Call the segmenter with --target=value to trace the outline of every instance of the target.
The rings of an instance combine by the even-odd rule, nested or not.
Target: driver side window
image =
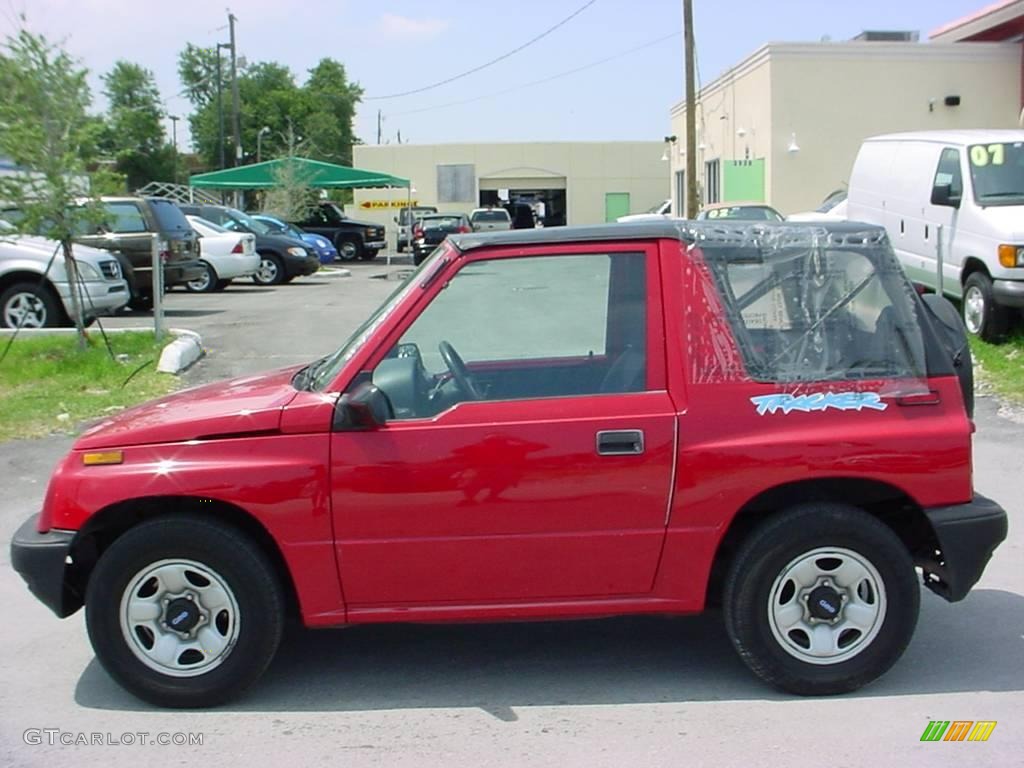
[[[429,418],[463,400],[511,400],[634,392],[646,389],[646,257],[642,252],[491,259],[469,263],[458,272],[405,332],[399,343],[373,372],[373,383],[390,398],[397,419]]]

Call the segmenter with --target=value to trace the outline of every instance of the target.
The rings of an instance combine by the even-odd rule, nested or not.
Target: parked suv
[[[267,669],[292,611],[310,628],[373,623],[544,619],[631,614],[690,614],[721,604],[728,635],[743,661],[766,682],[797,695],[851,692],[886,672],[908,646],[918,617],[921,583],[950,602],[964,599],[1008,530],[1004,509],[972,490],[970,356],[955,311],[943,297],[919,297],[901,271],[883,230],[863,225],[701,224],[652,222],[452,236],[335,352],[310,364],[188,390],[119,414],[83,433],[51,478],[41,512],[28,519],[13,539],[11,561],[40,599],[61,617],[86,604],[86,625],[98,660],[118,683],[147,701],[170,706],[210,706],[237,695]]]
[[[131,295],[129,306],[138,310],[149,310],[153,305],[152,245],[153,234],[157,235],[162,248],[161,255],[164,271],[164,286],[170,288],[198,279],[203,274],[197,237],[176,204],[168,199],[148,197],[102,197],[99,202],[103,212],[102,220],[88,226],[75,241],[96,248],[111,251],[120,262],[123,275],[128,283]],[[5,218],[18,217],[18,211],[3,212]]]
[[[37,328],[74,325],[71,298],[71,285],[68,280],[63,253],[58,242],[42,238],[13,235],[6,222],[0,222],[0,328]],[[73,251],[80,278],[79,283],[83,317],[88,325],[96,316],[109,314],[124,306],[129,300],[128,286],[121,275],[119,262],[108,252],[75,244]]]
[[[341,259],[347,261],[358,259],[367,260],[373,259],[379,251],[386,247],[385,230],[383,225],[350,219],[337,204],[327,201],[322,201],[311,209],[304,221],[294,220],[289,222],[307,232],[318,234],[328,238],[335,246]]]
[[[291,281],[297,277],[313,274],[320,269],[320,261],[315,251],[300,240],[273,232],[269,226],[236,209],[224,206],[205,204],[201,205],[187,204],[180,207],[186,214],[196,216],[212,222],[230,231],[251,233],[256,237],[255,246],[260,258],[260,267],[252,278],[255,283],[262,285],[275,285]]]

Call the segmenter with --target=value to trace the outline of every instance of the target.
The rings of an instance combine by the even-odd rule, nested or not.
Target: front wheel
[[[336,249],[341,261],[351,261],[362,258],[362,244],[353,238],[340,238],[336,243]]]
[[[905,547],[892,530],[862,510],[845,505],[816,503],[796,507],[766,522],[749,536],[733,561],[727,578],[723,603],[726,629],[739,655],[755,674],[779,689],[801,695],[831,695],[856,690],[886,672],[904,652],[916,626],[920,596],[912,561]]]
[[[57,301],[47,288],[40,284],[16,283],[4,291],[0,299],[0,311],[4,328],[35,328],[54,327],[62,324],[63,314]]]
[[[370,261],[376,258],[378,251],[377,249],[372,249],[364,248],[362,254],[360,255],[360,259],[366,261]]]
[[[200,278],[186,282],[186,290],[190,292],[211,292],[216,290],[219,280],[213,267],[206,262],[201,262],[200,266],[204,269]]]
[[[261,260],[259,268],[252,278],[255,283],[259,285],[277,285],[283,282],[285,278],[285,269],[284,264],[280,257],[275,254],[269,253],[265,254],[260,254]]]
[[[276,652],[283,629],[285,607],[281,585],[264,553],[233,528],[204,518],[183,516],[149,520],[123,534],[104,552],[90,578],[86,593],[86,622],[91,643],[101,664],[119,684],[146,702],[169,707],[206,707],[234,698],[261,676]]]
[[[969,333],[977,336],[986,341],[998,341],[1005,335],[1010,323],[1010,314],[1008,309],[997,304],[994,297],[992,281],[988,275],[983,272],[974,272],[965,280],[962,303],[962,311],[964,323]]]

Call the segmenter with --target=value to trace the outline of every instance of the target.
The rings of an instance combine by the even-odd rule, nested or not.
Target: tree
[[[345,164],[351,164],[352,121],[362,90],[358,85],[347,82],[344,66],[330,59],[324,59],[309,72],[308,81],[300,87],[289,68],[275,62],[255,63],[246,68],[239,76],[241,143],[248,157],[254,160],[258,133],[265,127],[269,128],[262,141],[263,158],[282,156],[288,152],[287,137],[292,129],[297,142],[304,147],[299,153],[310,158]],[[217,69],[216,52],[189,44],[179,55],[179,75],[196,112],[189,116],[193,145],[198,154],[212,167],[219,167],[219,119],[217,99]],[[230,89],[230,77],[222,62],[222,88],[226,95]],[[228,137],[227,158],[235,154]]]
[[[161,121],[166,116],[152,72],[136,64],[119,59],[109,73],[102,76],[109,105],[107,123],[100,144],[101,148],[116,159],[118,172],[126,176],[129,187],[134,189],[152,181],[168,181],[173,179],[174,151],[166,142]]]
[[[22,214],[14,224],[22,232],[37,232],[60,242],[68,281],[72,287],[71,298],[73,319],[78,330],[80,347],[84,349],[85,341],[77,265],[72,251],[72,239],[75,233],[95,219],[95,209],[74,204],[86,191],[85,149],[93,139],[87,114],[90,98],[85,69],[60,48],[22,28],[16,35],[8,36],[0,50],[0,152],[26,171],[0,178],[0,199],[18,209]]]

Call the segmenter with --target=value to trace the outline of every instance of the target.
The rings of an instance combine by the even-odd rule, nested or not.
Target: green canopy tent
[[[287,157],[249,165],[190,176],[189,185],[195,188],[230,190],[264,189],[282,185],[283,178],[289,178],[309,187],[324,189],[388,188],[405,188],[407,192],[407,205],[411,207],[412,186],[409,180],[381,172],[354,168],[298,157]],[[390,267],[391,253],[388,249],[388,263]]]
[[[297,157],[277,159],[223,170],[194,175],[190,178],[189,185],[196,188],[231,190],[260,189],[278,186],[283,175],[288,174],[313,188],[341,189],[352,188],[411,188],[410,180],[381,172],[354,168]]]

